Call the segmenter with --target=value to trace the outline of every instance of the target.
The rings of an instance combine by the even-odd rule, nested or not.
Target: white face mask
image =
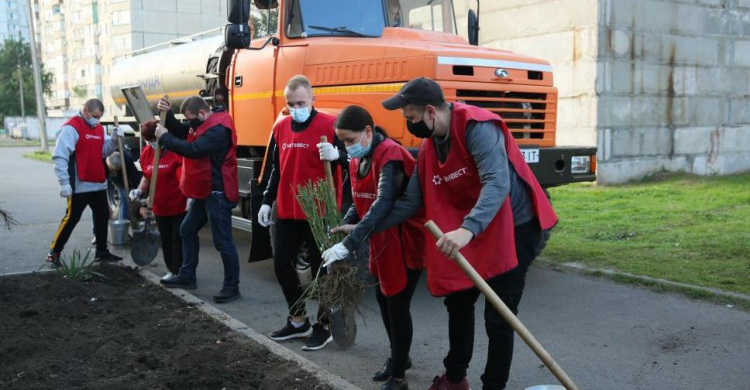
[[[305,107],[294,109],[290,109],[290,113],[294,121],[299,122],[297,123],[302,123],[306,122],[309,118],[311,114],[311,106],[307,106],[309,107]]]

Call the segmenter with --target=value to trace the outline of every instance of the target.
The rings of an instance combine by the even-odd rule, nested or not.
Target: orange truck
[[[424,76],[434,79],[443,87],[446,99],[479,106],[500,114],[505,120],[537,178],[544,187],[595,180],[596,147],[559,147],[555,143],[558,90],[554,87],[552,67],[546,61],[510,52],[478,47],[479,15],[470,9],[468,19],[469,41],[457,35],[457,27],[452,0],[253,0],[229,0],[228,21],[224,35],[182,44],[129,58],[115,64],[111,71],[111,87],[116,104],[125,103],[119,88],[137,84],[143,87],[150,103],[154,105],[163,94],[170,95],[176,108],[186,96],[201,95],[210,100],[216,87],[228,89],[228,106],[238,132],[242,202],[240,216],[251,220],[263,191],[263,171],[272,124],[286,111],[283,91],[286,81],[294,75],[305,74],[314,86],[315,109],[335,115],[346,106],[356,104],[368,109],[377,123],[404,145],[416,149],[420,141],[409,134],[400,113],[384,110],[381,101],[397,92],[405,82],[415,77]],[[251,39],[250,14],[251,6],[268,16],[278,15],[276,31],[265,37]]]

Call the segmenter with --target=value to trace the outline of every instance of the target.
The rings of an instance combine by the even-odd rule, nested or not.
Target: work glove
[[[139,189],[132,189],[129,194],[129,198],[131,202],[136,200],[137,199],[142,195],[142,191]]]
[[[323,266],[328,267],[337,261],[344,259],[349,255],[349,251],[342,243],[338,243],[333,246],[322,253],[322,257],[324,261]]]
[[[167,128],[164,127],[159,124],[158,123],[156,129],[155,133],[155,137],[158,139],[160,139],[164,134],[168,133],[168,132]]]
[[[338,149],[331,144],[332,143],[320,143],[316,145],[319,149],[320,160],[327,161],[335,161],[339,159],[340,154]]]
[[[268,227],[271,223],[270,217],[271,207],[268,205],[262,205],[258,214],[258,222],[261,226],[266,227]]]
[[[60,185],[59,193],[60,197],[65,198],[72,196],[73,191],[71,186],[68,184],[62,184],[64,185]]]
[[[157,105],[157,109],[160,111],[170,111],[171,109],[171,102],[169,102],[168,97],[167,95],[163,95],[163,96],[160,100]]]
[[[119,137],[124,137],[124,129],[123,131],[122,127],[117,126],[114,130],[115,130],[115,134]]]

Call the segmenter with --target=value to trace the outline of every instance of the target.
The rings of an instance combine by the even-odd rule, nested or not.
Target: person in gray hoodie
[[[117,138],[108,136],[99,122],[104,112],[103,103],[97,99],[89,99],[76,115],[67,121],[57,133],[55,149],[52,158],[54,169],[60,186],[59,195],[67,200],[66,212],[52,240],[47,260],[50,267],[56,268],[60,266],[60,255],[72,232],[86,207],[91,207],[94,219],[94,228],[96,239],[96,248],[95,261],[117,261],[123,259],[111,253],[107,247],[107,222],[109,218],[109,209],[107,197],[107,172],[102,159],[114,152],[117,148]],[[114,131],[118,137],[123,136],[122,129],[118,128]]]

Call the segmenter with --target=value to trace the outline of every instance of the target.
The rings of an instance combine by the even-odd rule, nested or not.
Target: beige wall
[[[554,81],[559,93],[557,145],[596,146],[596,77],[598,0],[563,0],[555,1],[533,0],[517,0],[481,1],[480,18],[480,45],[536,57],[549,61],[554,68]],[[455,6],[459,33],[466,37],[466,17],[469,8],[476,9],[476,0],[455,0]]]

